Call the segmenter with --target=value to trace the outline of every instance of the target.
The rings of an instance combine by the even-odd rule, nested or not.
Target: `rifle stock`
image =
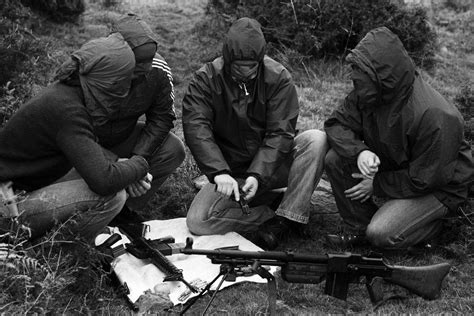
[[[392,275],[383,279],[389,282],[403,287],[412,292],[426,299],[431,300],[438,298],[440,295],[442,281],[448,273],[450,269],[450,265],[447,263],[441,263],[433,265],[419,267],[389,266],[392,270]]]

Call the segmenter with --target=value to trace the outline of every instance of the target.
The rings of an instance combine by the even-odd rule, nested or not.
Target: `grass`
[[[149,22],[160,38],[159,50],[173,70],[178,118],[173,131],[182,138],[181,115],[181,101],[193,72],[205,62],[219,55],[224,27],[222,21],[206,19],[204,15],[205,0],[150,1],[146,6],[136,6],[132,0],[126,1],[121,5],[107,9],[93,2],[77,24],[57,25],[40,18],[29,19],[25,29],[38,39],[39,53],[30,55],[23,70],[7,85],[3,86],[0,109],[14,109],[50,82],[54,68],[66,58],[67,54],[89,39],[106,35],[111,21],[121,13],[133,11]],[[36,245],[24,244],[29,256],[45,267],[46,271],[36,266],[23,263],[10,264],[0,261],[0,314],[128,314],[130,311],[102,266],[100,257],[94,249],[83,243],[77,246],[62,242],[53,231]],[[455,221],[441,238],[443,246],[417,255],[387,254],[389,264],[408,265],[420,265],[448,261],[454,266],[443,284],[442,297],[434,301],[426,301],[394,286],[386,286],[386,292],[404,295],[407,299],[388,301],[376,310],[376,314],[433,314],[448,313],[471,314],[474,308],[473,291],[473,229]],[[433,21],[439,37],[439,49],[436,68],[422,72],[423,77],[449,100],[454,101],[463,86],[474,84],[474,71],[472,11],[459,12],[443,7],[435,7]],[[339,61],[311,61],[290,51],[272,51],[274,57],[290,69],[298,89],[301,112],[297,127],[301,131],[313,128],[321,128],[325,119],[351,88],[345,66]],[[277,314],[366,314],[374,312],[364,286],[360,284],[351,285],[348,300],[342,301],[323,294],[323,286],[319,284],[289,284],[278,278]],[[149,219],[164,219],[184,216],[196,192],[192,180],[200,174],[189,151],[186,160],[161,188],[156,197],[142,215]],[[317,253],[338,252],[342,249],[327,248],[323,238],[326,233],[339,231],[342,226],[341,218],[337,215],[332,195],[318,190],[313,199],[310,222],[304,237],[294,235],[277,249]],[[266,313],[266,284],[239,284],[219,293],[209,311],[210,314],[252,315]],[[207,303],[207,297],[191,309],[190,314],[200,313]],[[368,248],[355,248],[350,251],[367,254]],[[148,312],[163,313],[158,307]],[[179,313],[180,307],[175,307],[170,313]]]

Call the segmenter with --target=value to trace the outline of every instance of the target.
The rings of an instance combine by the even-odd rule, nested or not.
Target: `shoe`
[[[269,220],[259,226],[257,233],[257,237],[256,244],[265,250],[272,250],[278,247],[279,243],[283,240],[287,238],[292,227],[295,223],[288,219],[281,216],[275,216]]]
[[[357,235],[358,234],[329,234],[327,235],[326,236],[326,243],[334,247],[343,248],[348,248],[354,246],[359,246],[367,244],[368,242],[365,236],[366,235],[361,234]]]
[[[141,215],[134,211],[129,209],[126,205],[123,208],[117,216],[113,218],[111,222],[107,225],[112,227],[119,226],[123,224],[137,224],[142,223],[146,221],[146,219],[141,216]]]

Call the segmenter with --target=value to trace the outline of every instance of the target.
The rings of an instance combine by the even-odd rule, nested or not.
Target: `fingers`
[[[360,178],[363,180],[354,186],[344,191],[344,193],[346,197],[352,200],[359,200],[360,202],[364,202],[368,200],[372,195],[373,189],[372,184],[373,180],[372,179],[368,177],[358,173],[351,174],[353,178]]]
[[[126,190],[130,197],[138,197],[144,195],[147,191],[151,189],[151,182],[153,178],[151,174],[147,174],[143,179],[139,180],[136,182],[129,185],[126,189]]]
[[[234,179],[234,182],[232,184],[232,190],[234,194],[235,198],[236,201],[240,201],[240,194],[238,184]]]
[[[367,200],[371,195],[370,193],[364,190],[363,186],[359,185],[357,185],[345,191],[344,192],[346,197],[352,200],[359,200],[362,202]]]
[[[227,174],[222,174],[214,177],[214,181],[216,185],[216,191],[221,194],[227,197],[229,197],[233,194],[234,194],[236,202],[240,200],[240,196],[237,182],[234,178]]]
[[[378,168],[380,164],[380,160],[378,156],[374,153],[368,150],[363,150],[359,155],[357,161],[357,165],[361,173],[366,176],[373,177],[374,177],[377,172],[378,172]]]
[[[153,181],[153,177],[150,173],[147,173],[146,177],[145,175],[145,181],[149,183],[151,183]]]
[[[247,178],[245,183],[243,187],[242,186],[242,191],[246,193],[245,198],[245,199],[249,200],[253,198],[255,195],[258,189],[258,181],[255,177],[251,176]]]

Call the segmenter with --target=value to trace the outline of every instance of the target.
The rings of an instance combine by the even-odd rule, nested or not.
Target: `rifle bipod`
[[[182,315],[199,299],[209,292],[212,285],[222,276],[222,278],[219,283],[205,309],[202,313],[203,316],[208,310],[222,285],[224,281],[234,282],[238,276],[251,276],[257,274],[261,277],[267,279],[268,292],[269,314],[274,316],[276,313],[276,282],[274,277],[268,270],[261,266],[257,259],[251,266],[242,266],[231,264],[221,264],[219,274],[209,283],[201,291],[197,296],[191,298],[189,302],[180,313]]]

